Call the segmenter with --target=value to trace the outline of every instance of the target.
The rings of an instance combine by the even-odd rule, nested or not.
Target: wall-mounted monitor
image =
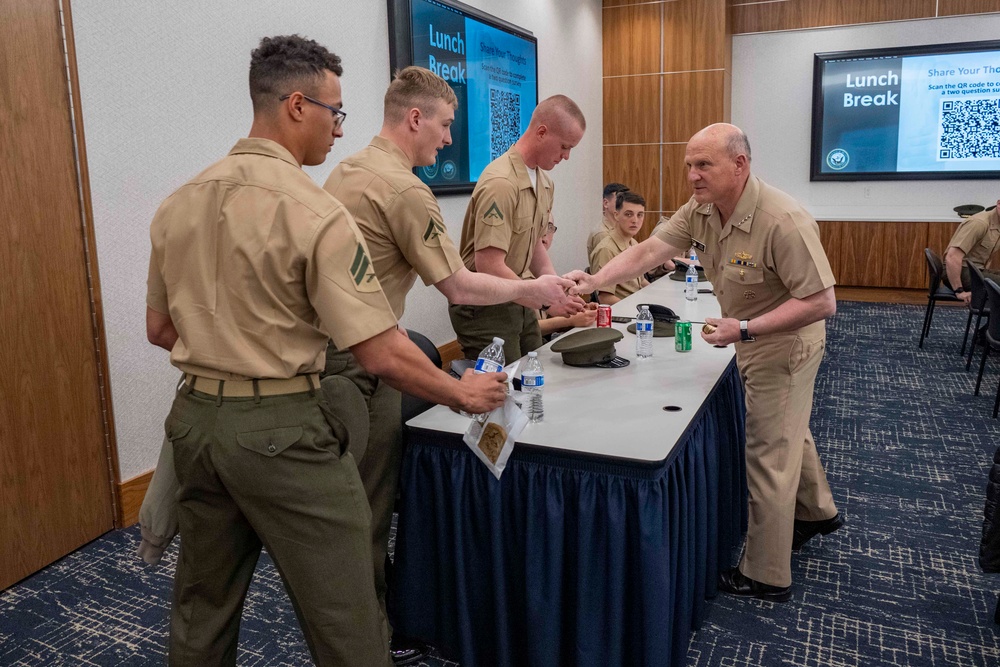
[[[537,102],[537,41],[529,32],[454,0],[388,0],[390,64],[393,71],[411,65],[427,67],[446,79],[455,91],[459,104],[452,130],[453,143],[439,152],[436,164],[416,168],[415,173],[437,193],[471,192],[482,170],[494,159],[508,150],[526,128]]]
[[[811,179],[815,180],[1000,179],[1000,41],[977,42],[814,54]]]

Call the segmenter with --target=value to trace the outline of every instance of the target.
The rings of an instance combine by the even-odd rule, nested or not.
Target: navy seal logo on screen
[[[827,165],[832,169],[837,170],[842,170],[847,166],[850,160],[850,156],[844,149],[836,148],[829,152],[826,158]]]

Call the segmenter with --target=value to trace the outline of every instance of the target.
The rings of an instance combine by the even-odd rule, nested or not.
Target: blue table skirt
[[[498,482],[456,435],[411,429],[403,465],[390,611],[395,632],[431,643],[466,667],[584,665],[601,666],[684,665],[690,632],[703,620],[707,598],[715,597],[717,572],[730,564],[747,522],[743,392],[735,362],[728,368],[692,425],[666,461],[651,465],[573,456],[518,444]]]

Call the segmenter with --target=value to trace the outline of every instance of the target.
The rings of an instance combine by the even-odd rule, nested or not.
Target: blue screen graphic
[[[432,70],[448,81],[458,97],[459,104],[452,130],[452,145],[440,151],[435,165],[416,168],[417,175],[430,186],[444,186],[475,182],[485,166],[508,149],[526,128],[537,101],[537,49],[534,41],[487,24],[446,5],[429,0],[411,0],[412,63]]]

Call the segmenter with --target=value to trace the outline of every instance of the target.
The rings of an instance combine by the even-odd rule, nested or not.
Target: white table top
[[[613,306],[613,315],[635,317],[637,303],[655,303],[670,307],[683,319],[699,322],[692,325],[692,351],[684,353],[675,352],[673,337],[653,338],[654,356],[648,359],[637,359],[635,352],[636,336],[626,331],[627,324],[612,324],[625,335],[616,345],[617,355],[630,360],[630,366],[616,369],[570,367],[564,364],[560,355],[551,351],[551,343],[537,351],[545,369],[544,421],[526,426],[516,442],[542,447],[643,462],[665,461],[736,354],[734,347],[716,348],[702,341],[700,330],[705,317],[720,317],[720,308],[714,294],[701,294],[695,303],[684,299],[684,284],[665,277]],[[442,406],[437,406],[408,421],[408,426],[463,435],[470,420]],[[680,406],[680,411],[670,412],[663,410],[664,406]]]

